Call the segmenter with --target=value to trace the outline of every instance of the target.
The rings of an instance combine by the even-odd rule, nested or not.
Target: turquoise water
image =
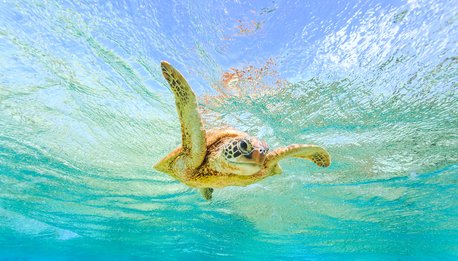
[[[379,260],[458,259],[458,95],[457,31],[458,7],[454,1],[413,0],[401,1],[140,1],[7,1],[0,2],[0,260],[147,260],[151,259],[306,260],[339,259]],[[284,173],[247,187],[231,187],[215,190],[212,202],[204,201],[197,192],[152,169],[152,165],[181,143],[179,127],[172,95],[160,73],[160,60],[166,60],[182,71],[197,93],[207,128],[229,125],[264,139],[273,147],[297,143],[313,143],[326,147],[334,159],[331,167],[323,169],[297,159],[282,161]]]

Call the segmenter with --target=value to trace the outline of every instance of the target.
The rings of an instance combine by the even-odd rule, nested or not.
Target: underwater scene
[[[240,0],[78,1],[0,0],[0,260],[458,260],[458,3],[451,0],[348,0],[284,0],[262,1]],[[284,172],[245,186],[228,186],[214,189],[211,201],[204,199],[199,191],[156,169],[154,165],[182,144],[182,126],[172,90],[161,72],[161,61],[166,61],[182,73],[194,91],[205,130],[231,127],[264,141],[271,150],[293,144],[313,144],[325,148],[331,158],[330,167],[322,168],[304,159],[288,157],[279,162]]]

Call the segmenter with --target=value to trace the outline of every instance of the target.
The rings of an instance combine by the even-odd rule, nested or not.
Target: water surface
[[[82,1],[7,1],[0,2],[0,259],[61,260],[105,259],[116,260],[169,259],[371,259],[454,259],[458,257],[458,218],[457,185],[458,163],[457,6],[453,1],[305,1],[102,1],[98,3]],[[284,173],[247,187],[230,187],[216,190],[212,202],[205,202],[197,192],[152,169],[152,165],[181,143],[180,132],[172,94],[161,75],[159,63],[165,59],[182,71],[198,95],[206,127],[232,126],[266,140],[273,148],[294,143],[312,143],[326,147],[334,159],[331,167],[323,169],[297,159],[282,161]]]

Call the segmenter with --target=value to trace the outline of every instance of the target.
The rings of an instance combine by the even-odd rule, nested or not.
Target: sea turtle
[[[161,67],[163,75],[169,84],[174,94],[177,110],[181,124],[182,138],[182,145],[174,150],[153,167],[157,170],[166,173],[188,186],[199,189],[203,197],[208,200],[212,198],[213,188],[220,188],[228,186],[246,186],[282,172],[278,162],[287,157],[303,158],[309,160],[322,167],[330,166],[330,156],[326,150],[321,147],[315,145],[295,144],[269,151],[268,145],[264,142],[243,132],[232,129],[218,129],[206,131],[202,123],[195,94],[181,73],[165,61],[161,61]]]

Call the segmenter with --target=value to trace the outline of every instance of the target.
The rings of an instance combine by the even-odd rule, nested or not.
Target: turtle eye
[[[253,148],[252,144],[247,140],[245,139],[243,139],[238,142],[237,146],[239,150],[242,154],[248,154],[252,152]]]

